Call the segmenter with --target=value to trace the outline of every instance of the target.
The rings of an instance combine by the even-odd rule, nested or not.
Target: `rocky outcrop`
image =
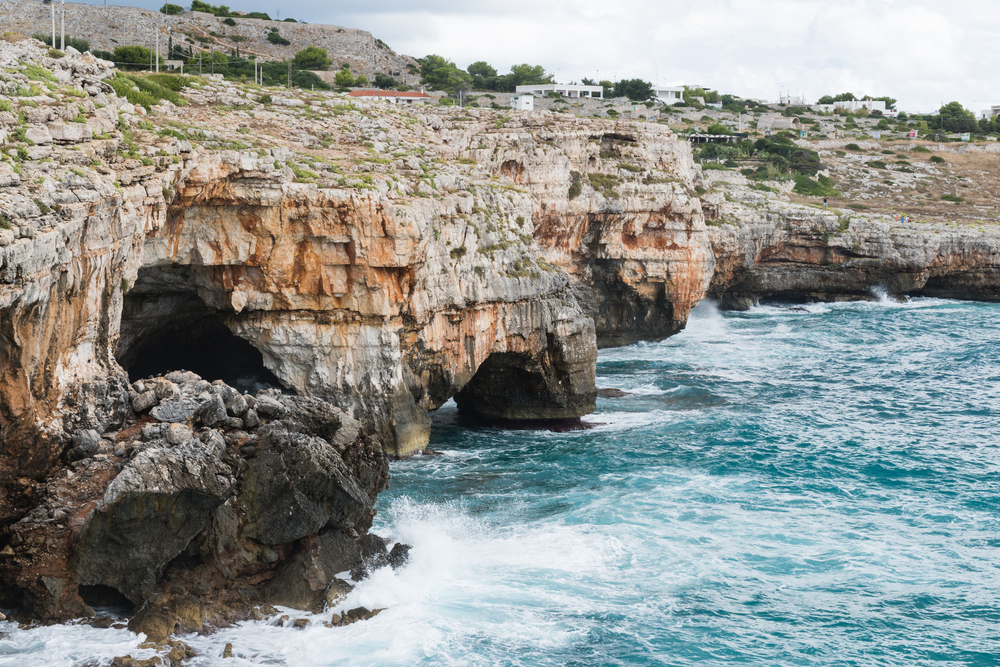
[[[744,309],[765,298],[800,302],[872,299],[880,292],[890,296],[919,295],[990,301],[1000,300],[1000,231],[995,227],[943,225],[924,223],[902,223],[886,216],[859,215],[848,211],[826,211],[789,203],[751,191],[728,190],[725,201],[718,201],[724,223],[711,228],[710,235],[717,264],[709,292],[725,308]]]
[[[138,608],[151,599],[157,601],[135,623],[156,633],[161,625],[193,632],[205,624],[223,624],[270,603],[315,608],[339,572],[358,567],[374,512],[374,501],[389,479],[386,458],[377,442],[363,434],[357,422],[322,399],[284,395],[271,389],[245,395],[220,382],[209,383],[188,371],[132,385],[132,404],[142,407],[122,430],[105,433],[81,432],[67,456],[72,462],[51,472],[35,509],[9,528],[10,544],[0,560],[0,578],[15,585],[24,604],[43,619],[91,615],[89,606],[119,596]],[[315,600],[300,591],[312,588]]]
[[[507,116],[489,110],[371,107],[336,94],[300,93],[296,105],[266,105],[235,85],[204,82],[184,91],[193,104],[135,106],[107,91],[108,64],[75,52],[54,61],[32,42],[0,43],[0,85],[19,93],[0,115],[6,150],[0,164],[0,597],[50,619],[88,614],[92,603],[110,598],[143,607],[131,626],[155,638],[262,615],[271,603],[315,609],[338,601],[349,585],[335,574],[403,563],[407,549],[369,535],[375,498],[387,483],[387,457],[405,457],[427,447],[431,412],[453,397],[462,410],[505,425],[571,427],[594,408],[597,347],[666,338],[683,328],[690,310],[708,293],[737,308],[764,298],[860,298],[877,284],[890,291],[997,299],[998,245],[994,231],[906,226],[878,217],[820,211],[748,188],[723,186],[702,175],[685,144],[663,125],[583,119],[548,112]]]

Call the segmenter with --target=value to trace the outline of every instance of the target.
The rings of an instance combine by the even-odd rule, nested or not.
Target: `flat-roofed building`
[[[669,106],[677,103],[683,101],[684,87],[680,86],[654,86],[653,89],[655,98],[660,101]]]
[[[380,90],[374,89],[372,90],[356,90],[349,93],[350,97],[371,101],[380,101],[395,104],[416,104],[420,105],[425,104],[433,99],[432,96],[422,92],[410,91]]]
[[[592,86],[573,84],[566,84],[544,83],[546,84],[525,85],[516,87],[516,93],[521,94],[527,93],[541,97],[543,97],[550,93],[556,93],[572,99],[583,98],[603,98],[603,86]]]

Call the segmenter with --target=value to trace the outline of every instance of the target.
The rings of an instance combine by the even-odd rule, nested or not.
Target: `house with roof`
[[[349,96],[356,99],[373,102],[384,102],[393,104],[422,105],[427,103],[435,99],[430,95],[423,92],[369,89],[371,90],[355,90],[350,92]]]

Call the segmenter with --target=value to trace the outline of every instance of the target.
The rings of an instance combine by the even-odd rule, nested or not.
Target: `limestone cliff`
[[[339,94],[281,91],[185,78],[180,107],[165,101],[144,108],[112,93],[110,64],[73,52],[55,59],[29,40],[0,44],[0,440],[0,597],[50,619],[78,615],[108,595],[147,606],[137,623],[157,636],[252,616],[268,603],[314,608],[345,585],[334,574],[389,560],[384,543],[368,533],[375,499],[387,482],[387,456],[412,456],[429,442],[429,413],[453,397],[461,409],[495,422],[562,426],[594,410],[597,348],[672,336],[707,293],[736,308],[763,298],[866,298],[874,285],[894,292],[997,299],[1000,258],[995,228],[931,228],[793,204],[781,196],[706,177],[692,160],[689,146],[661,124],[574,118],[564,114],[358,104]],[[117,88],[132,97],[141,81],[121,77]]]
[[[836,211],[794,204],[774,194],[723,184],[705,197],[716,214],[709,233],[717,264],[709,292],[723,307],[744,309],[762,299],[778,299],[798,302],[867,299],[879,292],[891,296],[918,295],[992,301],[1000,300],[1000,230],[994,225],[974,224],[901,222],[888,216],[861,215],[847,210]]]

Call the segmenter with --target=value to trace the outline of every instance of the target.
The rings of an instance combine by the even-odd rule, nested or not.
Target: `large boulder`
[[[368,519],[372,500],[359,484],[335,445],[323,438],[301,432],[301,426],[293,420],[279,420],[259,428],[259,445],[243,477],[238,502],[248,519],[247,535],[267,545],[283,544],[316,533],[328,525],[352,528]],[[335,436],[336,431],[331,424],[329,433],[329,437]]]
[[[234,483],[233,472],[221,459],[224,452],[216,443],[193,440],[170,448],[166,441],[140,452],[111,483],[84,529],[73,562],[80,585],[103,585],[115,588],[135,604],[141,604],[153,591],[164,569],[206,525],[215,509],[225,502]]]
[[[268,585],[264,592],[264,597],[270,604],[317,612],[322,611],[331,584],[338,592],[350,586],[335,577],[338,573],[353,570],[361,563],[362,553],[358,543],[342,532],[334,530],[322,533],[314,539],[306,540],[302,549],[288,560],[279,570],[276,576]]]

